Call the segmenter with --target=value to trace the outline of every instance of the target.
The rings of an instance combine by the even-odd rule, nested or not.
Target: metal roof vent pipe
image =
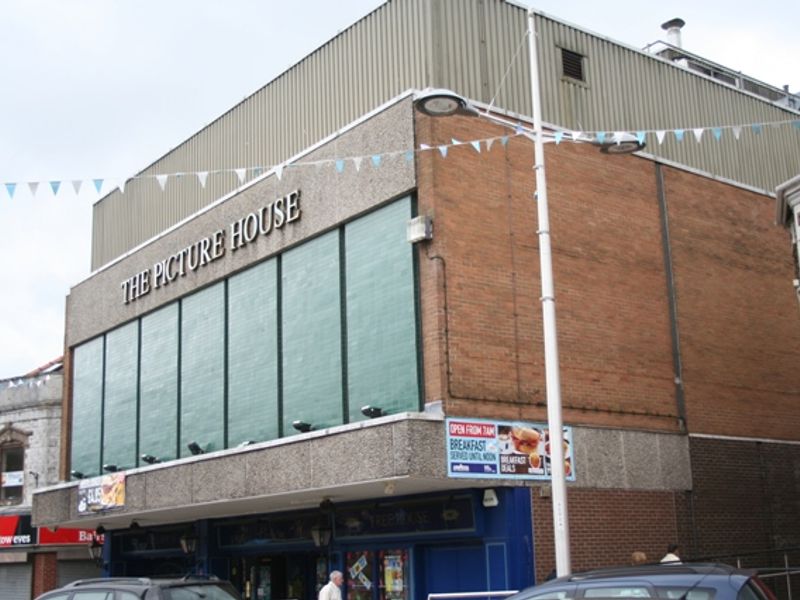
[[[667,31],[667,43],[676,48],[682,48],[681,31],[685,24],[684,20],[680,18],[674,18],[665,22],[660,27],[666,31]]]

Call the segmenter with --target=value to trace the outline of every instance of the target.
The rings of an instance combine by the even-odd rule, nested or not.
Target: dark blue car
[[[624,598],[652,598],[676,600],[775,600],[774,595],[758,577],[754,571],[734,568],[728,565],[682,563],[678,564],[658,564],[594,570],[558,578],[524,590],[506,600],[570,600]]]

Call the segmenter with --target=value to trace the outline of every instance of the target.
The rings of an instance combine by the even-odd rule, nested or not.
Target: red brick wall
[[[777,439],[798,439],[800,412],[797,401],[800,383],[796,360],[800,352],[800,314],[791,289],[792,263],[788,234],[774,223],[775,203],[773,199],[674,169],[664,169],[674,259],[679,322],[687,399],[689,431],[735,436]]]
[[[434,217],[434,241],[420,248],[427,399],[445,398],[447,414],[508,418],[541,419],[545,418],[538,243],[531,141],[512,136],[505,147],[498,139],[489,151],[484,143],[480,154],[469,144],[449,148],[446,158],[436,149],[418,154],[420,211]],[[594,148],[567,144],[549,147],[547,167],[565,422],[672,430],[678,427],[674,390],[669,319],[653,165],[639,158],[602,156]],[[474,118],[421,119],[418,140],[432,145],[504,135],[508,132]]]
[[[471,141],[509,133],[480,119],[465,117],[435,119],[420,117],[417,140],[435,147],[418,155],[420,212],[434,217],[434,241],[420,246],[427,399],[445,399],[447,414],[510,418],[541,419],[544,415],[542,329],[536,209],[533,199],[532,142],[512,135],[506,146],[499,142],[479,153],[469,144],[450,146],[445,158],[435,146],[456,140]],[[565,143],[547,145],[547,177],[551,225],[564,422],[675,431],[680,427],[675,391],[672,347],[655,163],[639,157],[601,155],[593,146]],[[773,224],[774,199],[680,170],[664,167],[689,432],[795,440],[800,426],[800,371],[792,364],[800,352],[800,315],[791,287],[792,268],[787,233]]]
[[[513,135],[505,146],[498,140],[478,153],[470,144],[449,147],[446,158],[435,146],[457,139],[467,142],[510,133],[480,119],[465,117],[433,119],[419,115],[416,141],[434,146],[432,150],[417,153],[419,209],[434,218],[434,240],[419,247],[426,400],[443,400],[446,414],[497,419],[546,420],[537,228],[531,141]],[[547,145],[547,179],[551,224],[564,421],[568,424],[664,431],[681,431],[675,391],[672,344],[655,163],[636,156],[605,156],[589,145]],[[675,168],[662,167],[667,205],[688,432],[725,436],[793,441],[800,439],[800,371],[794,364],[800,354],[800,315],[791,285],[792,267],[787,233],[774,225],[774,199]],[[573,569],[624,562],[638,548],[659,559],[668,544],[677,540],[689,557],[730,554],[800,542],[797,491],[800,487],[800,457],[794,446],[691,439],[692,492],[569,489]],[[549,500],[536,496],[534,510],[538,577],[552,569],[552,530]]]
[[[629,564],[632,551],[644,551],[650,561],[658,562],[665,553],[668,543],[678,543],[683,551],[687,543],[678,524],[684,517],[683,493],[651,491],[599,490],[570,488],[568,492],[568,504],[572,569],[578,571],[593,568]],[[552,503],[550,498],[541,497],[534,491],[532,505],[535,535],[534,552],[537,581],[542,581],[554,567]]]
[[[39,553],[33,554],[33,598],[57,587],[57,554],[53,552],[51,553]]]

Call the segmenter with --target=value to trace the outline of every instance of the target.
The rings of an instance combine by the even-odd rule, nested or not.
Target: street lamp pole
[[[517,123],[478,109],[463,97],[450,90],[429,88],[417,94],[414,105],[422,112],[434,118],[459,114],[484,118],[501,125],[519,130],[534,141],[535,198],[538,214],[538,229],[543,327],[545,380],[551,480],[556,570],[558,577],[571,573],[568,513],[567,509],[565,459],[559,365],[556,326],[555,301],[545,165],[544,142],[534,10],[528,9],[528,31],[533,129],[525,130]],[[587,136],[575,141],[588,142],[607,154],[625,154],[644,149],[644,141],[629,133],[619,132],[610,143]]]
[[[536,182],[535,200],[537,204],[542,309],[547,417],[549,437],[555,556],[556,560],[556,572],[558,576],[569,574],[571,570],[568,512],[567,508],[561,394],[556,324],[555,300],[546,178],[537,47],[534,10],[528,9],[528,34],[534,143],[534,166]]]

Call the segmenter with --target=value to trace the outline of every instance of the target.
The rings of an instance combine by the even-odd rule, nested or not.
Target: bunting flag
[[[155,179],[161,191],[165,191],[169,179],[179,179],[187,175],[196,175],[201,187],[205,189],[210,174],[226,173],[235,175],[242,186],[249,179],[256,179],[271,171],[280,181],[286,168],[297,168],[313,165],[317,170],[329,165],[334,165],[336,173],[344,173],[347,161],[352,161],[356,173],[360,171],[365,159],[369,161],[374,169],[381,168],[386,160],[395,157],[403,157],[407,163],[413,162],[416,152],[438,151],[442,158],[447,159],[450,148],[469,144],[476,153],[489,152],[497,141],[504,147],[508,145],[510,137],[521,136],[536,140],[530,129],[518,123],[513,126],[514,134],[467,141],[451,138],[450,143],[437,145],[420,144],[417,150],[411,149],[359,156],[282,164],[270,167],[254,166],[208,171],[144,174],[120,178],[109,178],[113,182],[118,182],[115,188],[124,195],[127,185],[136,180]],[[642,145],[649,134],[654,134],[659,146],[668,140],[668,134],[672,134],[678,143],[683,142],[686,131],[691,131],[697,143],[702,143],[706,131],[710,131],[715,142],[720,142],[728,129],[735,141],[741,141],[745,132],[749,136],[761,136],[771,130],[776,130],[788,125],[800,133],[800,118],[784,121],[703,127],[650,130],[607,130],[599,131],[555,130],[544,133],[544,142],[553,142],[558,145],[567,140],[577,143],[588,142],[605,143],[609,141],[618,144],[632,136]],[[86,181],[91,181],[95,192],[100,195],[108,178],[100,178],[63,180],[47,177],[41,181],[7,181],[1,183],[8,198],[15,199],[20,184],[27,187],[32,197],[36,197],[42,182],[53,196],[63,195],[62,188],[65,181],[69,182],[76,196],[80,194]]]

